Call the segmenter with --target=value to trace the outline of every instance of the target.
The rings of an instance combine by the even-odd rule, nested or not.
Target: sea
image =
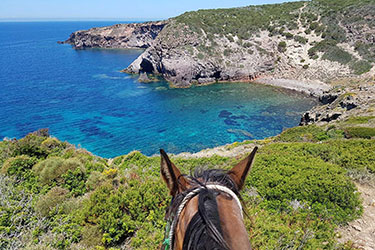
[[[60,22],[0,22],[0,140],[4,138],[21,138],[28,134],[41,128],[48,128],[52,136],[88,150],[98,156],[111,158],[137,150],[147,155],[157,154],[161,147],[170,153],[191,152],[244,140],[261,139],[279,134],[285,129],[298,125],[302,114],[318,103],[316,100],[302,94],[273,87],[250,83],[222,83],[185,89],[170,88],[166,81],[145,84],[137,82],[137,76],[120,72],[141,54],[143,50],[111,49],[94,49],[76,50],[67,44],[60,44],[56,42],[66,40],[72,32],[79,30],[112,25],[120,22],[92,21]]]

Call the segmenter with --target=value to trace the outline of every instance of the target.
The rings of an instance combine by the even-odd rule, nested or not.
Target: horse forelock
[[[183,243],[183,249],[185,250],[212,249],[225,250],[229,249],[228,245],[224,239],[220,222],[220,218],[216,196],[220,193],[219,191],[203,188],[198,195],[198,210],[195,215],[191,218],[186,230]],[[189,181],[191,188],[182,193],[178,194],[174,199],[166,215],[167,218],[175,214],[185,196],[197,187],[205,187],[205,185],[213,183],[222,185],[230,189],[237,195],[239,195],[239,193],[234,182],[229,176],[226,171],[217,169],[203,170],[197,169],[192,176],[185,176]]]

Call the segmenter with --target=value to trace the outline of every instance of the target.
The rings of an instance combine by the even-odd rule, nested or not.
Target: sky
[[[27,19],[65,19],[69,20],[92,19],[131,20],[151,20],[164,19],[176,16],[187,11],[202,9],[224,8],[285,2],[287,0],[135,0],[131,1],[127,0],[0,0],[0,19],[26,20]]]

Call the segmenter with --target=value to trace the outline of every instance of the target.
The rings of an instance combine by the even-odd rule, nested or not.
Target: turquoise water
[[[147,84],[138,83],[134,76],[118,72],[133,61],[143,51],[137,50],[73,50],[70,45],[60,45],[55,42],[66,39],[72,31],[113,24],[109,22],[35,22],[33,23],[0,23],[0,137],[21,137],[40,128],[49,128],[52,135],[60,139],[79,145],[100,156],[109,157],[125,154],[133,150],[139,150],[148,155],[156,154],[161,147],[168,152],[175,153],[186,151],[195,152],[208,147],[212,147],[247,139],[259,139],[275,135],[284,129],[298,124],[302,113],[315,105],[316,101],[303,95],[266,86],[245,83],[221,84],[185,89],[170,89],[166,82]]]

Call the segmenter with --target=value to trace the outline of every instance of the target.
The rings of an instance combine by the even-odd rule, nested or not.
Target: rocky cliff
[[[333,89],[326,91],[319,97],[320,101],[323,105],[315,107],[305,113],[301,120],[300,125],[318,124],[322,125],[329,123],[334,123],[347,120],[350,117],[375,117],[375,79],[365,79],[361,80],[355,79],[342,79],[333,83],[334,87]]]
[[[78,48],[94,46],[105,47],[142,47],[147,49],[128,67],[123,71],[130,73],[160,75],[177,87],[188,87],[194,84],[206,84],[219,81],[252,81],[256,79],[267,81],[278,79],[292,79],[303,83],[312,82],[314,87],[337,78],[348,77],[367,76],[374,73],[375,51],[375,3],[371,0],[313,0],[306,2],[297,2],[249,7],[188,12],[159,24],[132,24],[136,27],[155,27],[156,31],[129,32],[131,24],[124,26],[115,26],[74,33],[68,41]],[[311,92],[321,94],[325,87]],[[108,37],[118,37],[129,42],[120,42],[123,40]],[[116,36],[106,34],[116,33]]]
[[[160,22],[132,23],[128,24],[118,24],[111,26],[98,28],[94,28],[87,30],[83,30],[72,33],[70,37],[62,43],[68,43],[75,47],[76,49],[93,48],[146,48],[150,47],[152,42],[164,27],[166,23],[164,20]]]

